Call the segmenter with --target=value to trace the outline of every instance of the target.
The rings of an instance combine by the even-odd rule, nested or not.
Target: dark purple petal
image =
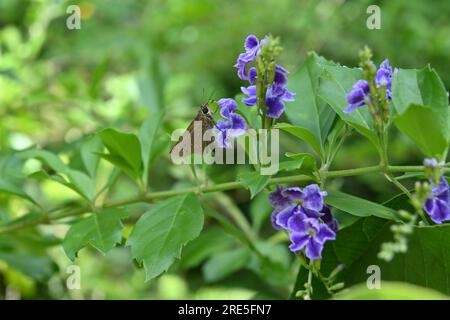
[[[283,72],[279,72],[281,71],[276,71],[275,73],[274,80],[274,84],[277,85],[281,86],[285,86],[287,82],[287,79]]]
[[[246,51],[250,51],[258,47],[259,43],[258,38],[254,35],[250,34],[252,35],[247,36],[247,37],[245,40],[244,46],[246,50]]]
[[[246,97],[248,98],[243,98],[242,101],[244,103],[248,106],[253,106],[257,104],[257,97],[256,86],[254,85],[247,87],[241,87],[241,91],[248,96]]]
[[[281,230],[284,228],[276,223],[277,216],[279,212],[279,211],[274,210],[276,211],[274,211],[272,212],[271,219],[272,226],[277,230]]]
[[[310,238],[308,244],[307,243],[305,252],[307,257],[313,260],[322,258],[321,257],[321,253],[323,249],[323,243],[321,243],[317,241],[313,238]]]
[[[315,219],[322,217],[323,214],[320,212],[315,210],[311,210],[304,207],[302,207],[302,212],[307,216],[311,218],[317,218]]]
[[[276,119],[280,117],[284,111],[285,106],[281,99],[277,98],[266,98],[266,105],[267,107],[266,116],[270,118],[274,118]]]
[[[296,209],[296,206],[291,206],[284,209],[277,214],[275,222],[276,222],[276,224],[285,229],[289,228],[287,224],[289,219],[290,218],[293,216]]]
[[[282,192],[283,196],[291,200],[292,202],[296,200],[300,200],[304,199],[304,195],[305,196],[302,190],[298,187],[287,187],[289,188],[285,188]]]
[[[441,224],[442,222],[450,220],[450,211],[449,204],[446,202],[439,199],[429,199],[425,202],[424,207],[424,209],[434,222],[438,224]]]
[[[220,109],[220,114],[225,118],[229,118],[231,113],[235,112],[238,106],[235,100],[230,98],[224,98],[226,99],[221,99],[217,102]]]
[[[308,218],[302,213],[298,211],[295,213],[289,218],[287,223],[288,229],[294,232],[305,232],[309,225],[307,221],[304,220]]]
[[[376,76],[375,81],[377,86],[388,86],[389,83],[390,85],[391,80],[391,76],[390,72],[386,69],[379,69],[376,74]]]
[[[247,126],[246,122],[242,116],[238,114],[233,113],[231,114],[230,115],[229,121],[231,124],[231,128],[229,129],[229,133],[230,137],[237,137],[243,134],[245,134]]]
[[[297,252],[303,249],[309,242],[309,237],[307,234],[294,232],[290,235],[291,244],[289,247],[289,249],[293,252]]]
[[[303,191],[305,195],[303,204],[302,206],[307,209],[315,211],[319,211],[322,209],[323,205],[323,198],[328,194],[324,191],[320,191],[319,185],[315,184],[311,184],[304,188]]]
[[[287,90],[285,90],[285,92],[283,96],[282,97],[282,98],[284,101],[289,102],[295,101],[295,93],[293,93]]]
[[[315,238],[318,242],[323,244],[325,242],[328,240],[335,240],[336,236],[335,232],[325,224],[320,224],[319,228],[319,232],[317,233]]]
[[[275,70],[281,72],[285,74],[288,74],[289,72],[288,70],[279,65],[276,65],[275,68]]]
[[[344,114],[349,114],[355,109],[364,105],[364,103],[359,103],[357,104],[353,104],[349,105],[343,110]]]
[[[248,80],[252,85],[254,84],[257,77],[257,71],[255,67],[253,67],[248,70]]]
[[[366,103],[366,99],[368,99],[370,91],[369,84],[366,80],[360,80],[355,83],[352,90],[346,95],[347,102],[350,104],[344,109],[344,113],[348,114],[349,113],[353,111],[354,109],[363,105]]]
[[[285,208],[294,204],[291,199],[283,194],[284,188],[277,186],[277,189],[269,195],[269,201],[273,208],[278,209],[276,210],[281,210]]]
[[[321,218],[324,223],[332,230],[335,232],[337,232],[339,228],[339,225],[337,221],[333,216],[331,212],[331,207],[327,205],[324,205],[321,211],[322,215]]]

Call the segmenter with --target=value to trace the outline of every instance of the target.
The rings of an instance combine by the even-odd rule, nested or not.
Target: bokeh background
[[[212,0],[131,0],[63,1],[41,0],[0,0],[0,154],[37,145],[62,154],[71,150],[82,137],[101,128],[112,127],[122,130],[136,130],[149,113],[156,110],[166,109],[165,131],[185,126],[196,112],[197,107],[208,98],[234,97],[243,83],[237,78],[234,64],[247,34],[279,36],[284,49],[280,62],[294,74],[310,50],[327,58],[349,66],[357,65],[358,52],[365,44],[373,49],[375,63],[389,57],[391,65],[406,68],[421,68],[429,63],[438,71],[446,86],[450,87],[449,59],[450,45],[450,2],[446,0],[384,1],[351,1],[337,0],[315,1],[275,0],[220,1]],[[59,266],[42,281],[37,281],[0,263],[0,297],[17,295],[26,298],[106,298],[110,299],[221,298],[251,298],[254,293],[253,285],[240,281],[244,277],[250,283],[255,276],[249,271],[241,271],[224,281],[204,281],[202,266],[198,264],[186,271],[182,268],[145,284],[143,272],[130,262],[130,254],[127,248],[116,248],[104,257],[94,250],[83,249],[77,262],[82,270],[82,289],[67,291],[64,286],[65,267],[71,263],[60,248],[51,250],[51,258]],[[396,192],[373,175],[333,182],[344,190],[377,201],[385,201]],[[377,163],[376,154],[367,141],[354,135],[348,141],[334,164],[336,168],[356,167]],[[156,161],[151,188],[157,190],[179,187],[183,182],[184,173],[168,167],[168,158]],[[392,162],[399,165],[420,163],[421,156],[408,139],[393,132],[390,153]],[[53,205],[74,201],[76,195],[48,181],[38,190]],[[251,205],[245,190],[227,193],[246,215],[269,209],[263,198]],[[0,196],[0,216],[19,216],[27,210],[21,201]],[[79,5],[82,15],[81,30],[67,30],[67,7],[72,4]],[[381,9],[381,30],[370,30],[366,28],[367,6],[377,4]],[[124,176],[112,191],[111,198],[125,198],[137,190]],[[238,168],[228,167],[213,174],[215,182],[232,180]],[[303,146],[285,136],[283,146],[291,151],[302,150]],[[220,230],[215,230],[218,239],[228,241]],[[30,171],[37,164],[31,161],[25,164]],[[263,221],[267,234],[271,233],[269,222]],[[66,229],[62,226],[56,233],[62,236]],[[220,242],[216,241],[214,250],[221,250]],[[49,236],[48,241],[58,241]]]

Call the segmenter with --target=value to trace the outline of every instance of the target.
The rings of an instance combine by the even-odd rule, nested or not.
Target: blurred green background
[[[37,145],[70,156],[70,151],[83,136],[103,127],[112,127],[122,130],[136,130],[148,114],[155,110],[166,109],[165,132],[169,133],[173,128],[184,127],[196,112],[197,107],[212,94],[215,99],[236,96],[243,84],[233,67],[238,54],[243,51],[243,40],[251,32],[261,38],[268,33],[280,37],[284,49],[280,63],[294,74],[309,51],[315,51],[327,58],[349,66],[357,65],[358,50],[366,45],[372,48],[377,64],[388,57],[392,65],[407,68],[421,68],[429,63],[438,71],[446,86],[450,88],[450,75],[448,67],[450,47],[450,2],[446,0],[432,1],[343,1],[248,0],[244,1],[186,0],[146,1],[134,0],[62,1],[40,0],[0,0],[0,154]],[[256,290],[240,280],[244,275],[237,273],[225,283],[203,281],[201,267],[170,273],[145,284],[143,271],[132,265],[129,251],[125,248],[115,248],[104,258],[94,250],[83,249],[77,262],[82,271],[82,289],[67,291],[64,284],[66,266],[71,264],[59,246],[50,252],[60,269],[44,282],[36,281],[0,263],[0,296],[32,298],[106,298],[110,299],[195,298],[251,298]],[[395,194],[394,188],[379,182],[379,176],[365,176],[360,178],[332,181],[337,186],[375,201],[383,201]],[[377,163],[376,154],[366,140],[353,135],[333,165],[337,168],[357,167]],[[390,153],[394,164],[418,164],[422,157],[408,139],[393,132]],[[169,168],[167,159],[163,158],[156,163],[151,188],[161,190],[180,186],[186,173]],[[39,191],[53,205],[74,201],[76,195],[48,181]],[[21,201],[0,196],[0,216],[20,216],[28,209]],[[381,30],[370,30],[366,28],[367,6],[377,3],[381,9]],[[82,16],[80,31],[66,28],[67,7],[73,4],[80,5]],[[237,191],[227,193],[246,214],[252,215],[247,192]],[[110,197],[125,198],[137,190],[124,176]],[[228,170],[216,170],[215,182],[232,180],[237,169],[231,166]],[[283,142],[290,151],[304,148],[286,135]],[[28,160],[24,168],[32,171],[36,163]],[[56,236],[63,236],[66,228],[58,225]],[[274,234],[266,220],[264,226],[268,235]],[[250,284],[253,274],[249,271],[243,271]],[[266,203],[254,210],[268,210]],[[107,179],[105,168],[103,179]]]

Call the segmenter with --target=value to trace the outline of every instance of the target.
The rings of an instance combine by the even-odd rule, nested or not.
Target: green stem
[[[109,208],[122,206],[142,202],[147,202],[151,203],[155,200],[179,195],[187,193],[193,193],[197,194],[231,190],[246,188],[239,182],[227,182],[215,185],[205,186],[200,188],[196,187],[174,190],[151,192],[144,195],[140,195],[119,201],[113,201],[105,204],[100,208]],[[370,167],[356,168],[324,172],[327,178],[346,177],[372,173],[376,173],[382,171],[380,166],[372,166]],[[271,178],[268,184],[271,185],[298,183],[311,181],[315,180],[312,177],[304,175],[294,175],[285,177]],[[47,222],[44,218],[32,220],[0,226],[0,234],[9,232]],[[52,214],[48,218],[52,221],[72,216],[80,215],[91,212],[90,206],[78,208]],[[408,172],[423,172],[424,166],[386,166],[386,171],[391,173]],[[450,172],[450,168],[443,168],[443,172]]]
[[[312,290],[312,280],[314,264],[314,260],[311,259],[310,261],[308,275],[307,286],[305,290],[305,293],[304,300],[311,300]]]

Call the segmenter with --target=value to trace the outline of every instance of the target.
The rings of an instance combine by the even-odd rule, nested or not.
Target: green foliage
[[[320,265],[320,276],[327,277],[339,265],[345,265],[333,283],[344,282],[345,289],[335,299],[443,298],[426,287],[449,296],[449,224],[414,227],[408,239],[408,250],[387,263],[377,258],[382,244],[392,240],[391,224],[402,225],[397,210],[415,211],[407,197],[415,181],[425,177],[421,164],[424,156],[439,158],[442,173],[449,174],[447,154],[450,142],[448,92],[450,76],[446,71],[450,46],[446,39],[450,29],[445,19],[435,19],[445,11],[446,1],[403,3],[392,1],[383,3],[383,28],[374,33],[354,26],[367,18],[366,9],[370,2],[283,1],[263,0],[257,7],[253,1],[222,3],[213,0],[156,2],[120,1],[113,6],[104,1],[74,1],[83,9],[82,30],[66,30],[64,22],[68,2],[22,1],[0,1],[0,237],[0,299],[7,287],[32,298],[97,298],[115,298],[288,297],[294,285],[307,283],[309,271],[303,260],[296,282],[299,258],[290,252],[288,235],[273,229],[269,220],[273,210],[268,201],[268,192],[278,184],[297,186],[318,182],[328,194],[325,200],[341,224],[335,241],[327,242]],[[257,108],[244,106],[239,88],[244,85],[232,67],[242,49],[242,39],[250,32],[261,38],[268,30],[281,41],[285,50],[278,58],[288,70],[288,88],[296,94],[295,102],[287,103],[285,113],[273,127],[281,130],[279,172],[271,176],[260,175],[257,169],[234,165],[213,165],[203,169],[197,186],[188,167],[173,165],[168,156],[170,132],[186,127],[206,98],[236,97],[239,112],[253,129],[262,128]],[[377,129],[366,105],[345,115],[346,95],[364,73],[356,67],[356,51],[370,42],[376,64],[389,56],[392,65],[420,67],[430,62],[434,68],[400,69],[394,76],[385,137]],[[83,268],[83,288],[78,294],[54,284],[65,281],[64,267],[76,263]],[[369,292],[355,285],[366,282],[368,264],[382,267],[382,290]],[[313,275],[313,298],[330,298],[329,280]],[[402,194],[385,202],[397,193],[400,186]]]
[[[95,212],[88,217],[81,219],[71,226],[66,235],[63,242],[64,249],[67,255],[71,260],[75,260],[78,251],[85,246],[90,245],[96,248],[105,254],[115,246],[121,239],[121,235],[123,226],[121,220],[128,217],[128,213],[122,209],[118,208],[113,208],[111,209],[105,209],[99,212]]]
[[[261,192],[268,183],[271,177],[272,176],[266,175],[262,175],[258,172],[254,171],[253,172],[249,172],[243,173],[239,176],[239,182],[241,182],[244,186],[250,190],[251,198],[253,198],[260,192]]]
[[[171,198],[162,202],[142,215],[136,224],[127,242],[131,249],[133,257],[142,262],[146,271],[146,279],[150,280],[169,268],[176,258],[180,257],[182,247],[199,235],[203,225],[203,211],[197,197],[190,193],[177,197]]]

